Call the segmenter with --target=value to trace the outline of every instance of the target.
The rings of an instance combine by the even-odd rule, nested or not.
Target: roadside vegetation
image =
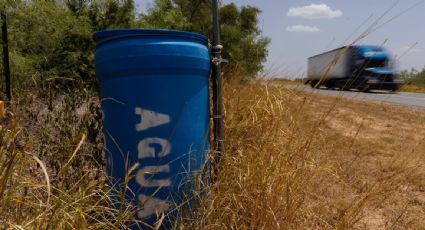
[[[96,81],[94,63],[95,42],[92,37],[95,31],[118,28],[151,28],[172,29],[196,32],[210,36],[211,26],[211,7],[209,1],[198,0],[194,1],[184,0],[156,0],[146,14],[137,14],[133,0],[125,0],[121,1],[111,0],[96,1],[82,0],[52,1],[0,1],[0,10],[5,12],[8,18],[9,34],[9,47],[11,59],[11,68],[14,90],[26,89],[35,82],[41,82],[53,77],[67,78],[84,81],[90,91],[96,87]],[[223,58],[228,59],[229,63],[223,71],[228,72],[235,68],[242,71],[247,80],[252,79],[262,69],[267,53],[268,38],[262,36],[258,23],[258,15],[261,11],[255,7],[245,6],[238,8],[234,3],[220,6],[220,11],[222,34],[222,45],[227,48],[223,51]],[[0,63],[0,72],[4,68]]]
[[[229,83],[225,87],[227,151],[222,161],[218,182],[212,186],[210,197],[201,211],[201,216],[188,222],[196,229],[246,228],[279,229],[421,229],[424,225],[424,206],[425,151],[424,111],[376,103],[370,103],[333,97],[306,94],[281,87],[259,83],[247,86]]]
[[[200,195],[199,206],[194,212],[182,214],[176,224],[175,229],[422,229],[425,221],[425,111],[402,107],[298,92],[261,80],[247,84],[263,66],[268,41],[257,27],[258,9],[251,7],[238,8],[232,4],[222,6],[223,40],[227,49],[225,56],[233,63],[226,67],[224,88],[226,151],[221,160],[216,181],[209,186],[204,185],[194,195]],[[10,38],[14,100],[7,105],[6,117],[0,121],[0,227],[6,229],[124,229],[134,215],[135,208],[130,206],[117,209],[110,198],[111,188],[105,176],[101,114],[93,64],[94,44],[91,37],[93,31],[108,28],[135,27],[169,27],[201,32],[211,23],[202,17],[208,9],[206,2],[157,0],[147,15],[136,15],[133,1],[69,1],[65,2],[9,1],[0,3],[0,7],[7,7],[10,24]],[[251,54],[254,46],[258,53],[249,57],[253,60],[244,59],[247,53]],[[246,63],[257,63],[248,68]]]
[[[409,92],[425,93],[425,68],[421,69],[423,70],[417,70],[413,69],[409,71],[405,70],[400,73],[400,77],[406,82],[400,90],[402,91]]]
[[[358,229],[369,228],[420,229],[425,223],[423,219],[425,207],[425,154],[425,111],[402,107],[306,94],[262,83],[242,85],[236,81],[225,84],[226,132],[226,153],[222,159],[217,180],[210,188],[202,191],[203,197],[200,208],[194,213],[183,215],[177,228],[200,229],[253,228],[276,229],[299,228],[342,229],[351,228]],[[49,101],[41,95],[33,94],[12,105],[7,118],[3,120],[0,133],[1,141],[0,190],[1,194],[0,223],[7,228],[40,229],[113,229],[122,228],[132,216],[134,210],[132,206],[122,210],[114,209],[108,195],[111,189],[106,180],[101,156],[102,144],[97,97],[78,93],[53,100],[54,107],[49,110]]]

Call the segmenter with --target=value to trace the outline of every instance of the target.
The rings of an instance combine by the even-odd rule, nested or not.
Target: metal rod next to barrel
[[[9,57],[8,43],[7,30],[7,18],[5,13],[1,11],[2,30],[2,34],[3,54],[3,64],[5,79],[6,91],[6,95],[9,101],[13,100],[12,99],[11,91],[10,76]]]
[[[212,47],[211,51],[213,56],[212,63],[213,63],[212,68],[213,86],[212,84],[214,109],[213,108],[214,117],[213,115],[214,131],[214,139],[216,151],[215,161],[216,165],[219,162],[224,150],[224,128],[223,117],[222,88],[221,64],[222,60],[221,55],[222,46],[220,43],[220,36],[218,14],[218,0],[212,0],[213,31],[213,36]]]

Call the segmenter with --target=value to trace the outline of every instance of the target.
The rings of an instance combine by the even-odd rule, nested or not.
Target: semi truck
[[[404,82],[397,77],[397,71],[393,66],[393,61],[389,52],[381,46],[371,45],[350,45],[325,52],[308,58],[308,75],[305,83],[311,85],[314,89],[323,86],[331,89],[337,88],[341,90],[357,89],[361,91],[376,90],[387,90],[396,91]]]

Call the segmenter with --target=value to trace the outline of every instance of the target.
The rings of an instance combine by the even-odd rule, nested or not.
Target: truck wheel
[[[365,85],[367,84],[363,85],[362,85],[357,88],[359,91],[364,92],[368,92],[369,90],[369,85]]]
[[[340,89],[342,91],[348,91],[350,88],[345,84],[341,86]]]
[[[325,84],[326,88],[331,89],[332,89],[336,86],[335,85],[333,82],[329,81],[328,80]]]

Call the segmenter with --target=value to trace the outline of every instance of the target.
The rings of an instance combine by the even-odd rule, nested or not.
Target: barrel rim
[[[192,32],[175,30],[161,29],[144,29],[138,28],[136,29],[111,29],[98,31],[93,34],[93,38],[98,44],[108,40],[113,39],[128,37],[139,36],[173,36],[182,37],[193,38],[197,40],[201,40],[204,43],[208,43],[208,37],[204,35]]]

